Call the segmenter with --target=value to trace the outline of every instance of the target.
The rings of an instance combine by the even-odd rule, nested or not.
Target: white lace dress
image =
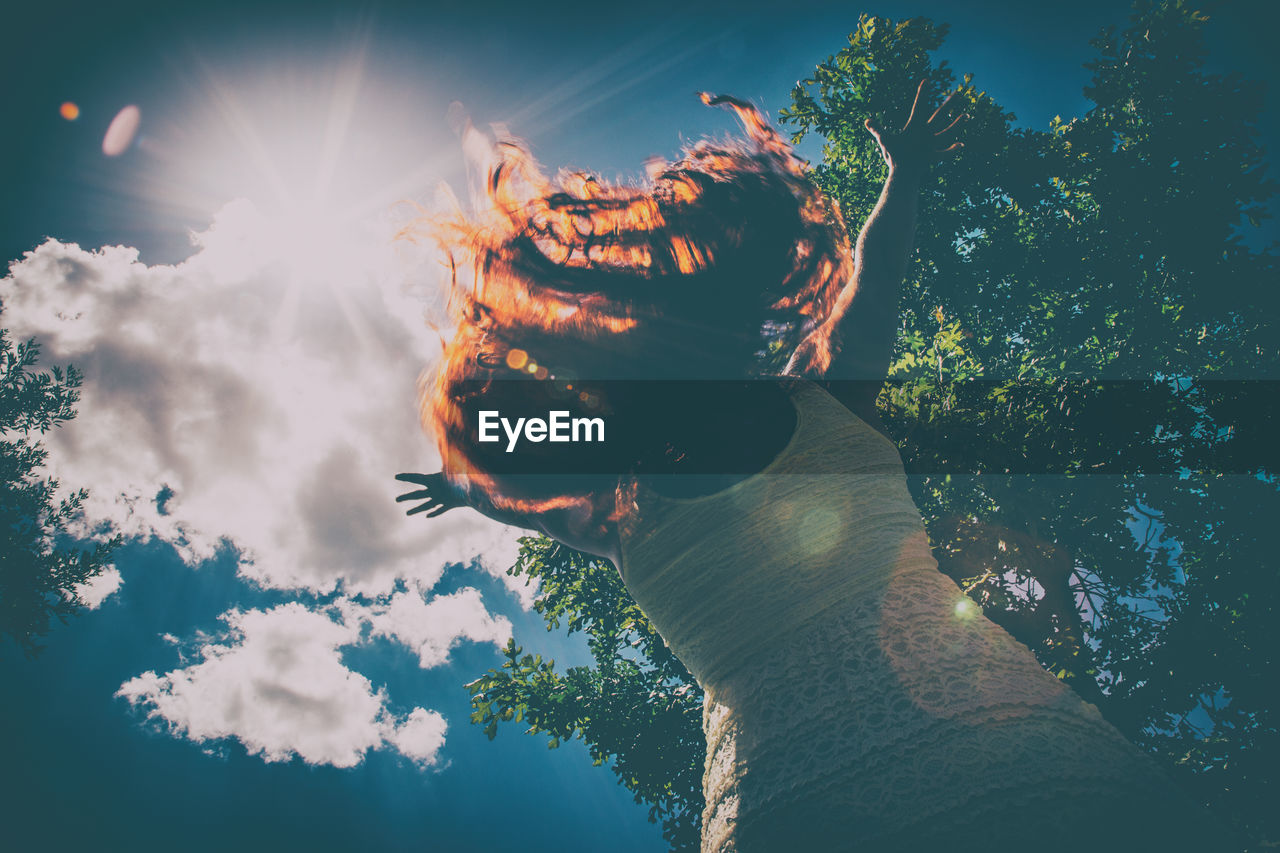
[[[1041,668],[1029,650],[985,618],[936,567],[895,447],[815,385],[799,382],[790,394],[799,418],[791,442],[764,471],[716,494],[694,499],[667,498],[640,487],[635,528],[623,537],[621,571],[627,588],[707,693],[703,722],[708,752],[704,781],[703,852],[829,849],[926,850],[1169,849],[1170,839],[1190,839],[1177,807],[1183,802],[1159,772],[1088,704]]]

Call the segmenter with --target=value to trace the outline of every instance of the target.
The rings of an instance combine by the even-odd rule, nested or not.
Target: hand
[[[885,132],[869,119],[864,123],[879,145],[882,153],[891,170],[905,169],[910,172],[922,172],[942,154],[963,148],[963,143],[955,140],[958,126],[969,118],[963,113],[947,123],[960,89],[950,93],[927,120],[920,118],[922,94],[927,81],[921,79],[907,122],[899,132],[893,134]]]
[[[402,494],[396,498],[396,502],[413,501],[423,501],[420,505],[407,510],[406,515],[412,515],[423,512],[427,513],[426,518],[437,517],[450,509],[465,505],[462,497],[448,482],[443,472],[433,474],[403,473],[395,475],[397,480],[422,486],[422,489]]]

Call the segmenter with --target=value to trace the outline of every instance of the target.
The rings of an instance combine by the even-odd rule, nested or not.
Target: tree
[[[1014,128],[1014,118],[964,76],[962,86],[970,115],[962,156],[939,168],[921,206],[915,258],[904,289],[897,357],[878,406],[889,434],[900,446],[940,567],[998,622],[1133,740],[1160,757],[1173,775],[1255,844],[1280,839],[1280,824],[1270,808],[1280,747],[1274,710],[1280,570],[1269,542],[1269,521],[1280,516],[1271,396],[1254,380],[1274,378],[1280,363],[1275,251],[1254,251],[1242,239],[1274,192],[1256,136],[1261,87],[1204,70],[1206,17],[1182,2],[1139,3],[1127,29],[1095,38],[1089,113],[1043,131]],[[512,645],[506,665],[471,684],[476,714],[492,735],[499,720],[521,718],[535,731],[582,737],[663,820],[674,846],[695,844],[699,787],[686,768],[701,761],[701,742],[685,731],[666,771],[629,772],[649,734],[650,707],[614,702],[623,696],[695,702],[696,686],[658,663],[664,653],[607,567],[530,540],[514,572],[544,580],[538,604],[550,624],[588,632],[598,667],[564,674]],[[894,127],[920,78],[939,91],[955,85],[950,69],[931,60],[947,30],[920,18],[900,23],[864,16],[843,49],[797,86],[782,117],[797,138],[817,132],[826,142],[814,179],[839,202],[848,223],[861,223],[875,203],[885,168],[863,120]],[[579,586],[562,579],[589,565],[595,579]],[[625,655],[626,637],[649,637]]]
[[[540,585],[534,608],[544,617],[548,630],[585,631],[595,667],[572,667],[562,674],[555,672],[555,661],[527,654],[511,640],[504,650],[505,663],[468,685],[474,707],[472,718],[492,740],[502,720],[527,723],[530,732],[548,735],[550,749],[578,736],[587,743],[596,766],[607,762],[638,801],[650,804],[650,820],[663,820],[664,836],[674,849],[698,849],[704,746],[701,722],[703,693],[687,670],[669,650],[627,592],[614,566],[543,537],[523,538],[517,562],[508,573]]]
[[[79,514],[87,493],[82,489],[58,500],[58,481],[39,475],[48,453],[36,437],[74,417],[81,377],[74,368],[34,371],[40,348],[33,340],[15,346],[0,329],[0,633],[14,642],[29,658],[39,653],[39,640],[48,632],[53,616],[63,621],[82,607],[75,588],[103,571],[118,539],[112,539],[86,548],[67,543],[66,528]]]

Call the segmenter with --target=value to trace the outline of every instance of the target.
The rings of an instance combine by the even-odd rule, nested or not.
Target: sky
[[[491,743],[469,722],[465,684],[499,662],[508,636],[568,666],[588,660],[582,640],[548,632],[530,607],[534,591],[506,576],[519,534],[463,509],[436,520],[406,519],[394,501],[397,471],[435,471],[439,461],[416,419],[417,380],[440,347],[429,322],[443,319],[439,264],[431,249],[393,238],[420,204],[432,204],[444,183],[465,200],[469,179],[449,111],[521,136],[546,166],[583,166],[607,177],[636,177],[650,156],[675,157],[682,142],[734,131],[730,115],[699,104],[695,91],[731,92],[777,114],[795,81],[843,44],[860,11],[951,22],[941,55],[1031,127],[1086,110],[1088,39],[1102,26],[1124,23],[1125,3],[888,2],[807,4],[803,15],[763,3],[622,6],[316,2],[87,4],[75,1],[0,12],[4,31],[0,246],[10,270],[0,285],[0,326],[41,342],[45,364],[75,363],[86,375],[78,418],[49,437],[51,474],[92,491],[80,535],[118,529],[129,538],[110,570],[82,595],[94,608],[55,630],[38,660],[0,659],[5,688],[0,820],[18,848],[213,849],[664,850],[660,832],[607,769],[594,768],[580,743],[554,750],[510,725]],[[1212,64],[1262,78],[1271,67],[1260,2],[1226,6],[1211,32]],[[1274,85],[1262,129],[1277,139]]]

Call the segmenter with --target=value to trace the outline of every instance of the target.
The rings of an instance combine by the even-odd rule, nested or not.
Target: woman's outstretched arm
[[[830,333],[838,348],[824,377],[833,380],[860,380],[848,389],[844,402],[856,411],[870,413],[891,359],[897,328],[899,293],[913,244],[920,188],[930,166],[940,155],[963,147],[955,138],[966,115],[950,118],[957,91],[950,94],[926,120],[922,114],[927,110],[922,79],[906,125],[896,133],[886,132],[868,120],[865,125],[877,142],[890,169],[878,201],[859,234],[855,247],[855,268],[852,281],[843,290],[828,322],[836,324],[835,330],[825,328],[810,339],[816,342]],[[797,353],[792,364],[801,363],[802,353]]]
[[[406,473],[397,474],[395,479],[423,487],[417,490],[400,495],[396,498],[396,502],[417,501],[418,505],[406,510],[407,516],[425,512],[425,518],[434,518],[456,507],[470,506],[488,517],[505,524],[534,530],[526,516],[517,513],[504,511],[492,506],[488,501],[470,500],[446,478],[442,470],[434,474]]]
[[[407,510],[406,515],[425,513],[425,518],[434,518],[456,507],[467,506],[500,523],[547,535],[575,549],[619,563],[617,533],[615,525],[597,529],[585,526],[571,511],[557,511],[545,512],[536,517],[524,513],[500,509],[484,498],[468,496],[452,484],[442,471],[433,474],[403,473],[395,475],[397,480],[416,485],[422,488],[397,496],[397,502],[415,501],[419,504]]]

